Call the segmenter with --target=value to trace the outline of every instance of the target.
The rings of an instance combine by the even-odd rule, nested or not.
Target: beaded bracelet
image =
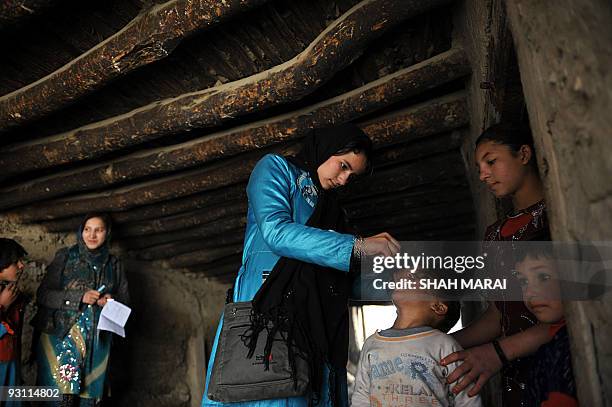
[[[350,269],[351,272],[359,273],[361,268],[361,262],[365,254],[363,246],[364,244],[364,239],[360,237],[357,237],[354,242],[352,254],[351,258]]]

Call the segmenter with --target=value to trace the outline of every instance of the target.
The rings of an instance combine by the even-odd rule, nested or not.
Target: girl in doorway
[[[449,375],[448,382],[452,383],[462,378],[452,390],[457,393],[474,383],[468,394],[473,395],[477,394],[490,377],[502,369],[502,398],[504,406],[515,407],[523,405],[528,392],[525,386],[528,380],[530,364],[529,356],[551,339],[547,324],[537,324],[537,320],[521,301],[502,301],[490,302],[484,314],[476,321],[453,335],[465,350],[453,353],[442,359],[441,364],[445,365],[458,361],[464,362]],[[485,233],[485,249],[494,249],[496,265],[509,283],[518,284],[511,274],[510,265],[515,263],[502,260],[513,253],[503,252],[507,246],[492,242],[539,240],[550,240],[543,187],[535,162],[533,142],[527,130],[506,125],[495,125],[484,132],[476,141],[475,159],[481,180],[496,198],[511,198],[513,209],[499,220],[488,227]]]

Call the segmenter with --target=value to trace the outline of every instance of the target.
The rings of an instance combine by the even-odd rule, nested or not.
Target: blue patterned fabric
[[[38,370],[37,385],[58,387],[61,393],[77,395],[82,398],[95,399],[101,399],[104,392],[104,384],[111,344],[111,333],[104,331],[96,331],[96,325],[102,308],[87,306],[69,332],[64,338],[42,333],[38,344],[37,356]]]
[[[269,154],[263,157],[253,170],[247,188],[247,194],[249,202],[242,264],[235,283],[233,301],[251,301],[264,281],[274,267],[280,257],[288,257],[348,272],[355,236],[305,226],[317,202],[317,191],[308,174],[278,155]],[[283,406],[302,407],[308,404],[305,397],[290,398],[238,403],[231,403],[232,406],[267,407],[279,407]],[[201,406],[220,406],[224,404],[207,399],[207,391],[221,328],[220,322],[214,340],[206,378],[206,389]],[[346,371],[338,372],[343,388],[339,390],[347,401],[346,379]],[[330,372],[325,372],[322,394],[329,394],[327,378]],[[323,406],[329,405],[329,400],[325,396],[318,405]]]

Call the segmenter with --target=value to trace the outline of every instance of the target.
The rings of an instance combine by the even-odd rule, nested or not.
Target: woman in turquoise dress
[[[38,366],[37,385],[58,387],[62,396],[59,406],[96,406],[104,396],[105,381],[111,344],[111,332],[96,330],[101,310],[111,298],[124,303],[129,302],[127,282],[119,259],[109,253],[110,218],[103,214],[92,214],[85,218],[78,231],[76,245],[58,251],[37,292],[38,311],[31,324],[40,332],[37,348],[37,362]]]
[[[372,147],[369,139],[356,125],[347,124],[330,128],[313,130],[305,139],[302,151],[295,158],[269,154],[261,159],[252,171],[247,188],[248,211],[242,263],[234,285],[233,302],[252,301],[263,283],[274,269],[271,280],[284,272],[274,268],[287,262],[320,268],[322,273],[331,273],[340,281],[339,286],[343,285],[352,263],[361,255],[392,255],[399,250],[399,243],[386,233],[363,239],[353,235],[312,225],[329,225],[312,220],[331,216],[341,218],[335,198],[335,190],[368,171]],[[347,297],[339,295],[341,304],[323,311],[320,321],[313,321],[324,331],[332,351],[324,355],[325,367],[321,366],[320,383],[314,386],[318,394],[313,403],[318,406],[347,405],[346,365],[348,338],[348,316]],[[208,399],[208,388],[222,324],[220,322],[214,342],[206,376],[206,388],[201,406],[218,406],[225,404],[259,407],[305,406],[314,400],[309,396],[236,403],[221,403]],[[341,328],[331,327],[330,318],[336,318]],[[318,292],[311,297],[325,296],[324,292]],[[335,379],[330,381],[330,371]],[[331,389],[329,383],[335,383]]]

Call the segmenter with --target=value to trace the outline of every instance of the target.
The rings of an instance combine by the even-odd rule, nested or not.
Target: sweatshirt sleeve
[[[269,154],[260,160],[252,172],[247,189],[248,198],[251,205],[256,222],[266,243],[275,254],[311,263],[348,272],[355,238],[351,235],[307,226],[294,221],[292,215],[291,191],[293,182],[287,161],[280,156]]]
[[[361,352],[357,370],[353,393],[351,399],[351,407],[370,407],[370,386],[371,382],[370,373],[369,359],[368,355],[369,351],[369,341],[366,341]]]

